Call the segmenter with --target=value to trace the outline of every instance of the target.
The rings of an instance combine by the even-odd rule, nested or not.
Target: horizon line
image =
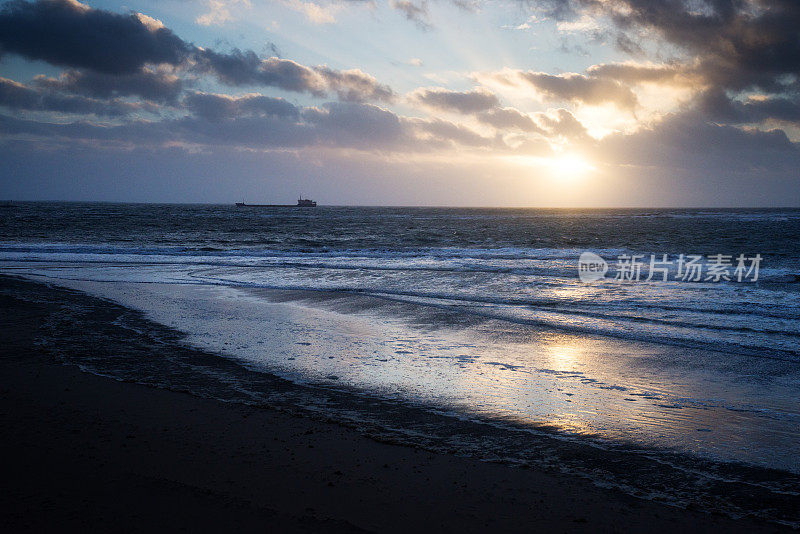
[[[491,205],[423,205],[401,204],[319,204],[316,208],[408,208],[431,209],[537,209],[548,210],[571,209],[603,210],[614,209],[624,210],[649,209],[667,210],[690,209],[714,209],[718,210],[735,209],[751,209],[755,210],[774,209],[800,209],[800,205],[753,206],[747,205],[729,206],[705,206],[701,205],[685,206],[649,206],[645,205],[631,206],[513,206]],[[235,206],[236,202],[165,202],[143,201],[91,200],[57,200],[51,199],[29,200],[13,200],[0,198],[0,202],[15,204],[32,203],[102,204],[153,205],[176,206]],[[291,204],[286,207],[297,207]]]

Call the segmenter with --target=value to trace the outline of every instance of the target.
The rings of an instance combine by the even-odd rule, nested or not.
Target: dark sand
[[[46,319],[59,307],[59,290],[49,290],[49,302],[31,303],[13,298],[15,287],[33,285],[0,277],[0,323],[0,411],[2,479],[0,525],[5,532],[79,529],[126,531],[152,529],[341,532],[423,532],[524,531],[567,532],[748,532],[783,531],[780,527],[673,508],[597,487],[585,480],[532,469],[522,469],[374,441],[351,429],[274,410],[221,402],[92,375],[59,363],[36,344]]]

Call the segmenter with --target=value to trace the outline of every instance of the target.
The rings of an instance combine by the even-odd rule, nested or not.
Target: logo
[[[596,254],[591,252],[584,252],[579,256],[578,271],[579,279],[583,282],[590,282],[599,280],[603,278],[608,270],[608,264],[603,258]]]
[[[711,282],[715,283],[726,282],[758,282],[759,272],[763,257],[760,253],[750,257],[744,254],[715,254],[711,255],[687,254],[674,255],[664,254],[651,254],[648,262],[644,254],[620,254],[617,259],[611,279],[621,281],[666,282],[670,281],[687,282]],[[600,256],[591,252],[583,252],[579,258],[578,269],[579,279],[583,282],[593,282],[604,278],[609,269],[608,263]]]

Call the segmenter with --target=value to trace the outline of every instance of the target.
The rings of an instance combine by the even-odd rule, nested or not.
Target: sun
[[[549,157],[523,155],[503,156],[505,160],[524,167],[535,170],[536,175],[547,179],[554,183],[566,183],[581,179],[597,171],[596,167],[582,155],[572,152],[567,153],[559,153]]]
[[[551,158],[547,158],[544,162],[555,178],[570,178],[581,177],[597,169],[582,156],[575,154],[564,154]]]

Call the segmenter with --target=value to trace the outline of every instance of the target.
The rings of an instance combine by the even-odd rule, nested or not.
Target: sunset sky
[[[581,0],[561,1],[401,0],[220,0],[102,1],[53,0],[4,2],[0,15],[0,198],[16,200],[93,200],[163,202],[292,202],[300,192],[324,204],[505,206],[800,206],[800,3],[796,0]]]

